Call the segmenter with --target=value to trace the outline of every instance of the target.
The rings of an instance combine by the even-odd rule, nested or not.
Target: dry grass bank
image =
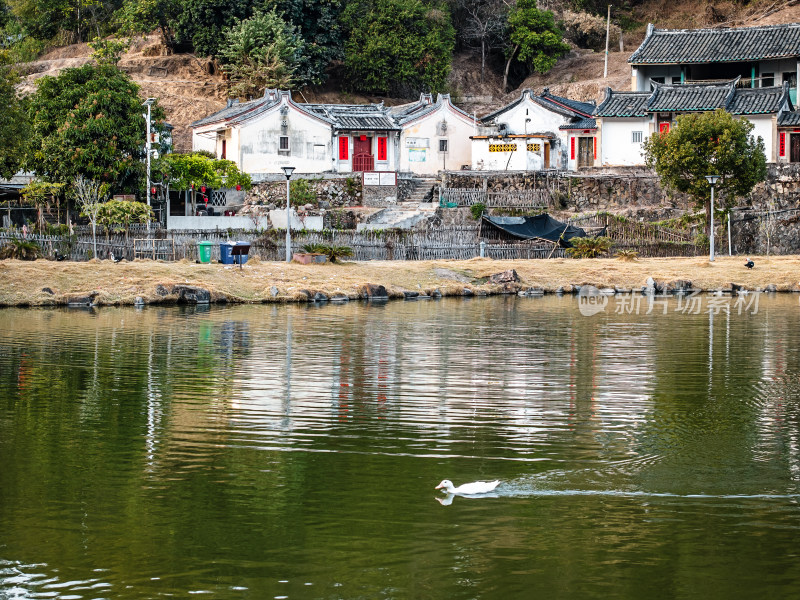
[[[640,288],[650,275],[658,281],[690,280],[698,289],[721,289],[735,283],[749,289],[762,288],[774,283],[780,291],[800,291],[800,256],[778,256],[769,258],[753,257],[757,267],[747,271],[741,257],[719,257],[713,265],[705,258],[640,259],[634,262],[625,262],[614,259],[567,259],[501,261],[477,258],[465,261],[375,262],[352,262],[341,264],[307,265],[251,261],[241,269],[217,264],[202,265],[188,262],[167,263],[144,260],[115,264],[110,261],[93,261],[85,263],[42,261],[29,262],[10,260],[0,262],[0,305],[48,305],[64,303],[77,296],[97,292],[94,301],[99,304],[133,304],[138,296],[150,302],[170,299],[156,293],[157,286],[189,285],[210,289],[213,300],[227,300],[235,302],[290,301],[306,297],[302,290],[358,297],[359,289],[367,283],[385,286],[392,295],[402,295],[403,290],[429,292],[437,289],[444,295],[461,295],[465,287],[475,291],[500,292],[499,288],[485,282],[489,275],[509,269],[517,270],[522,288],[535,287],[551,292],[562,286],[589,284],[599,287]]]

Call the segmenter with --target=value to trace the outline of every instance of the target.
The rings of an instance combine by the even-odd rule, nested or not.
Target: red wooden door
[[[354,137],[353,156],[353,165],[352,170],[357,172],[374,170],[374,157],[371,150],[372,144],[372,138],[364,136]]]
[[[354,138],[354,154],[371,154],[372,139],[364,136],[366,138],[361,140],[361,136]]]

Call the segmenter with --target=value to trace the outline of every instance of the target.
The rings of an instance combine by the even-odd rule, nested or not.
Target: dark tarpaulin
[[[542,214],[530,217],[482,216],[486,222],[518,239],[542,239],[558,244],[563,247],[570,247],[569,240],[575,237],[586,237],[587,235],[584,229],[561,222],[551,217],[547,214]]]

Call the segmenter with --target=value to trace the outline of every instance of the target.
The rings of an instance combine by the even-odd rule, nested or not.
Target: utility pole
[[[143,105],[147,106],[146,125],[146,169],[147,173],[146,190],[146,201],[148,208],[151,206],[151,106],[157,100],[154,98],[147,98]],[[150,220],[148,216],[147,225],[147,231],[149,236],[150,228]]]
[[[607,78],[608,66],[609,47],[610,27],[610,22],[611,6],[609,3],[608,8],[607,23],[606,42],[605,49],[605,53],[604,76],[603,74],[604,79]]]

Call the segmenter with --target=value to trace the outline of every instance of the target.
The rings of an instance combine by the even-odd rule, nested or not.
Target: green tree
[[[70,183],[79,175],[110,185],[111,191],[135,191],[143,174],[145,123],[138,86],[122,71],[110,65],[85,65],[79,68],[67,69],[56,77],[42,77],[28,109],[32,124],[30,140],[31,150],[27,166],[41,177],[53,182]],[[155,104],[152,112],[154,122],[163,119],[163,111]]]
[[[144,36],[154,30],[158,30],[163,44],[168,51],[172,52],[176,45],[176,37],[174,25],[182,11],[182,5],[180,0],[127,0],[115,14],[115,21],[120,33],[124,35],[140,35]]]
[[[251,16],[250,2],[246,0],[181,0],[181,8],[175,22],[175,36],[177,46],[181,49],[192,49],[196,54],[206,56],[218,56],[223,37],[222,31]]]
[[[651,135],[644,143],[645,160],[647,165],[655,170],[665,188],[686,193],[692,196],[700,207],[705,207],[707,226],[710,220],[710,185],[706,179],[707,175],[719,175],[720,179],[715,187],[720,201],[726,206],[731,206],[736,198],[749,194],[757,183],[764,180],[767,174],[764,142],[761,137],[755,138],[751,135],[755,125],[743,118],[736,118],[723,110],[719,109],[713,112],[687,114],[678,117],[676,126],[668,133]]]
[[[508,20],[509,32],[509,45],[502,89],[507,90],[509,72],[512,61],[516,59],[530,65],[534,71],[544,74],[548,72],[555,64],[558,58],[566,54],[570,48],[563,40],[563,34],[556,25],[552,12],[538,9],[536,0],[517,0],[516,6],[509,12]]]
[[[121,5],[121,0],[10,0],[9,4],[13,14],[19,18],[27,34],[36,39],[52,41],[59,45],[77,43],[99,37],[109,32],[108,27],[114,12]]]
[[[261,96],[265,88],[290,88],[304,44],[293,26],[286,23],[274,10],[267,12],[259,12],[223,32],[224,42],[220,50],[220,56],[230,80],[229,95],[233,97],[248,97]]]
[[[318,84],[325,80],[325,70],[332,60],[342,59],[342,29],[340,21],[345,2],[339,0],[266,0],[263,5],[265,9],[273,5],[286,21],[298,28],[301,36],[306,42],[303,52],[298,57],[295,73],[296,82]]]
[[[136,201],[110,200],[101,204],[97,214],[97,220],[105,226],[108,231],[113,225],[125,231],[126,242],[129,236],[129,228],[131,224],[138,223],[145,223],[154,218],[153,209],[144,203]]]
[[[119,62],[121,55],[125,53],[130,45],[130,40],[112,39],[105,39],[99,38],[87,44],[92,49],[91,58],[99,65],[115,65]]]
[[[438,92],[445,89],[455,40],[455,34],[447,4],[424,2],[420,0],[351,0],[342,16],[347,34],[344,50],[344,60],[350,87],[356,91],[391,94],[410,97],[422,91]]]
[[[27,147],[29,121],[25,106],[25,101],[18,97],[14,85],[17,81],[17,77],[13,71],[7,67],[0,66],[0,177],[8,179],[14,175],[22,165]]]
[[[193,214],[196,207],[196,194],[204,186],[209,190],[223,188],[233,188],[240,186],[247,190],[253,186],[249,174],[240,172],[235,163],[229,160],[209,158],[200,153],[190,153],[188,154],[169,154],[160,159],[154,166],[153,171],[161,174],[169,186],[177,190],[191,190],[191,199]]]
[[[44,215],[46,211],[48,214],[53,203],[58,203],[60,206],[60,200],[62,193],[63,184],[54,184],[46,182],[33,180],[21,190],[24,203],[34,206],[37,210],[37,227],[41,233],[45,228],[45,222]]]

